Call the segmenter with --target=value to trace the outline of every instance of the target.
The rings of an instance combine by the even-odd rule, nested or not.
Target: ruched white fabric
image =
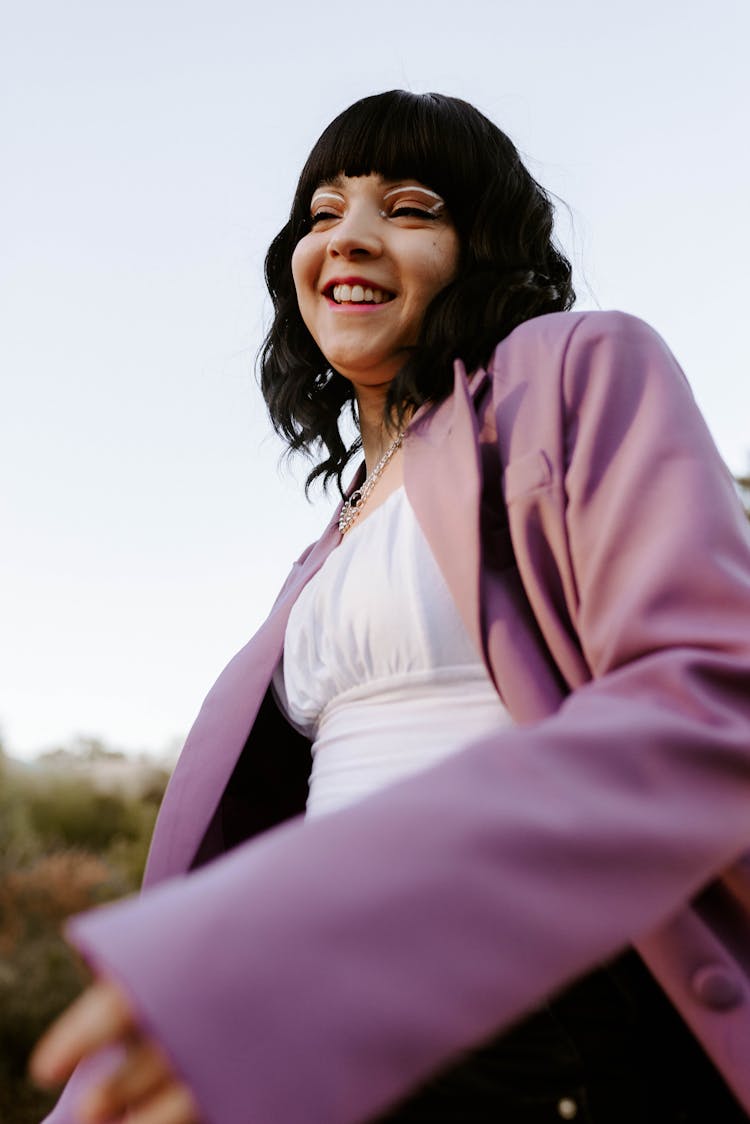
[[[313,761],[306,815],[315,816],[335,810],[434,763],[476,739],[512,723],[465,628],[402,486],[360,524],[353,527],[303,590],[291,611],[285,636],[284,655],[274,677],[275,695],[290,721],[312,739]]]

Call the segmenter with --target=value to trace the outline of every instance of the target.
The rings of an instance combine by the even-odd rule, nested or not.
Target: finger
[[[77,1108],[83,1124],[96,1124],[119,1116],[129,1107],[155,1094],[162,1088],[174,1081],[174,1074],[168,1062],[156,1045],[139,1037],[128,1049],[124,1062],[110,1075],[88,1092]]]
[[[122,1039],[133,1027],[133,1017],[127,1000],[117,985],[108,981],[99,981],[90,986],[59,1018],[47,1031],[34,1050],[29,1065],[32,1078],[41,1085],[54,1085],[66,1079],[81,1059],[101,1048]]]
[[[183,1084],[172,1083],[159,1092],[128,1111],[126,1119],[128,1124],[202,1124],[197,1105],[190,1090]]]

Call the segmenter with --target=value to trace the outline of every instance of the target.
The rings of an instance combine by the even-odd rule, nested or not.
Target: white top
[[[306,815],[313,816],[340,808],[394,781],[417,772],[484,735],[511,724],[510,716],[499,698],[479,654],[468,635],[445,582],[401,486],[360,524],[355,524],[302,591],[291,611],[286,632],[283,658],[273,678],[277,699],[292,723],[313,740],[313,761]]]

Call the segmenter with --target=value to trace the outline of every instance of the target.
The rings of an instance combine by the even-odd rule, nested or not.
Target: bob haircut
[[[453,387],[453,359],[460,357],[470,371],[487,362],[497,343],[524,321],[546,313],[569,309],[575,300],[569,262],[553,241],[553,208],[549,196],[524,167],[516,147],[504,133],[473,106],[463,100],[434,93],[420,94],[396,90],[364,98],[345,110],[323,131],[302,170],[288,221],[270,245],[265,262],[265,277],[274,307],[274,319],[259,355],[260,385],[275,429],[287,442],[290,452],[327,453],[307,477],[306,490],[321,475],[325,486],[334,478],[343,496],[342,472],[361,444],[358,438],[347,448],[338,426],[346,405],[357,418],[353,385],[331,368],[301,319],[290,264],[296,243],[310,230],[310,201],[318,185],[341,174],[350,177],[379,174],[388,179],[414,178],[441,195],[459,236],[460,253],[457,277],[435,296],[426,310],[418,343],[389,388],[384,418],[390,427],[426,401],[437,403],[449,396]]]

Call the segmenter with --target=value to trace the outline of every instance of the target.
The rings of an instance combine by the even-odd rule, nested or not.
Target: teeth
[[[333,286],[332,295],[335,303],[373,303],[377,304],[384,303],[391,299],[389,293],[376,288],[366,288],[358,284],[351,286],[347,284],[342,284]]]

